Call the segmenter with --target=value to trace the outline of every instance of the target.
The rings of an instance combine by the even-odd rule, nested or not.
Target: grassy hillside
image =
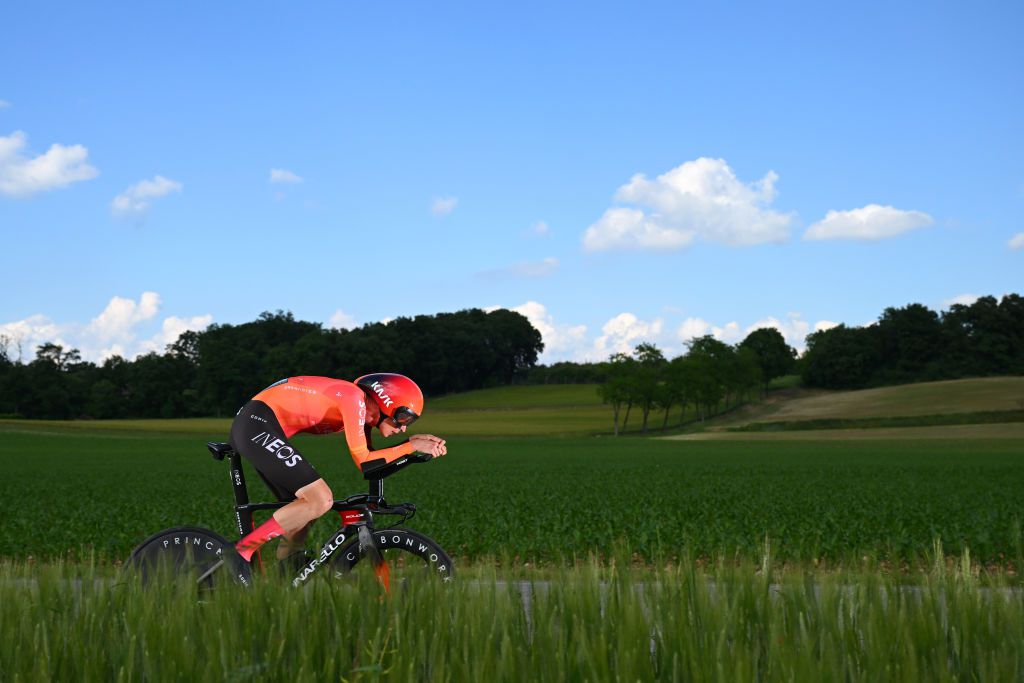
[[[1024,422],[1024,377],[993,377],[922,383],[854,391],[828,391],[791,387],[769,392],[763,401],[748,405],[707,422],[702,430],[709,435],[700,438],[744,438],[734,432],[782,432],[777,438],[788,438],[787,433],[809,430],[821,437],[832,431],[839,432],[845,438],[858,438],[853,432],[887,433],[895,436],[905,432],[907,438],[933,438],[944,431],[925,429],[938,426],[964,425],[964,434],[995,434],[999,429],[974,429],[982,425],[1006,425],[1015,436],[1019,431],[1010,424]],[[734,436],[710,436],[719,432],[728,432]]]
[[[428,411],[438,411],[527,408],[550,407],[588,407],[601,406],[602,402],[597,392],[597,385],[591,384],[580,385],[545,385],[500,387],[467,392],[436,398],[428,399]]]
[[[760,416],[755,420],[789,421],[833,418],[853,419],[876,417],[929,415],[1007,410],[1018,410],[1024,407],[1024,377],[993,377],[921,383],[844,392],[830,392],[795,399],[779,404],[776,410]]]

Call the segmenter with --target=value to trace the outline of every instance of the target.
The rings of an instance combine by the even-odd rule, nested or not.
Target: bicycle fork
[[[374,542],[369,528],[365,525],[360,525],[358,529],[359,548],[361,553],[365,554],[373,563],[375,576],[384,588],[386,594],[390,594],[390,568],[382,554]]]

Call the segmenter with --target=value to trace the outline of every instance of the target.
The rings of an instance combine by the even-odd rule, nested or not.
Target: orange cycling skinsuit
[[[379,406],[382,420],[391,420],[395,426],[411,424],[423,410],[423,396],[416,384],[406,377],[388,372],[363,376],[352,382],[327,377],[307,376],[293,377],[276,382],[259,393],[239,410],[231,429],[231,442],[234,448],[251,462],[270,489],[282,501],[294,500],[296,491],[322,477],[288,440],[296,433],[326,434],[343,431],[354,462],[369,477],[385,473],[397,461],[415,451],[408,441],[389,448],[370,451],[370,426],[366,425],[366,401],[372,398]]]

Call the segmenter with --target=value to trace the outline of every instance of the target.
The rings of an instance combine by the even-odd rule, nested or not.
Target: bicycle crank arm
[[[196,583],[199,584],[203,582],[207,578],[210,576],[224,564],[224,559],[219,560],[200,576],[197,578]]]

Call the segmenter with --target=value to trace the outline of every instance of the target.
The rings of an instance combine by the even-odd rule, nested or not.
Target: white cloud
[[[657,343],[663,328],[663,320],[659,318],[649,322],[640,319],[632,313],[624,312],[607,321],[602,327],[602,334],[594,342],[591,357],[601,361],[614,353],[631,353],[637,344],[644,342]]]
[[[811,333],[812,327],[810,323],[804,320],[797,314],[791,313],[785,319],[781,320],[772,316],[762,319],[747,327],[741,338],[736,341],[740,341],[752,332],[758,329],[773,328],[780,332],[787,344],[799,350],[804,349],[806,336]],[[815,325],[816,332],[821,322]],[[827,321],[822,321],[830,325]]]
[[[1024,232],[1015,234],[1008,242],[1007,245],[1009,249],[1015,250],[1024,249]]]
[[[124,345],[133,343],[135,339],[134,329],[138,324],[154,317],[160,309],[160,296],[154,292],[144,292],[138,301],[116,296],[112,298],[105,309],[87,325],[83,333],[90,346],[97,344],[113,344],[113,346],[102,350],[100,356],[105,357],[117,353],[124,355]],[[110,351],[115,345],[118,350]]]
[[[132,299],[114,296],[103,311],[91,321],[87,330],[101,339],[108,339],[121,335],[137,323],[152,318],[159,310],[161,301],[159,294],[152,292],[144,292],[137,303]]]
[[[0,109],[4,109],[8,108],[12,106],[11,103],[5,100],[0,99]]]
[[[49,341],[66,347],[61,329],[51,320],[45,316],[37,314],[23,320],[0,324],[0,337],[5,338],[0,343],[5,343],[8,358],[17,361],[28,362],[34,359],[36,347]]]
[[[712,327],[710,323],[698,317],[689,317],[680,325],[677,331],[677,336],[681,341],[686,342],[698,337],[704,336],[711,333]]]
[[[943,310],[955,304],[967,305],[968,306],[978,300],[979,296],[969,293],[965,293],[943,300],[942,305]]]
[[[778,329],[788,344],[802,353],[806,347],[805,337],[811,332],[836,327],[837,323],[827,320],[820,320],[813,324],[804,320],[799,313],[789,313],[783,318],[768,316],[744,327],[736,320],[719,325],[698,317],[688,317],[678,324],[668,324],[660,317],[647,321],[630,312],[624,312],[606,321],[597,335],[588,334],[588,326],[581,324],[565,324],[557,321],[552,313],[542,304],[535,300],[509,309],[523,314],[540,333],[545,344],[545,349],[540,358],[541,363],[552,363],[565,360],[597,362],[606,360],[615,352],[631,353],[640,342],[654,343],[668,359],[683,354],[687,349],[686,343],[697,337],[709,335],[727,344],[737,344],[756,329],[768,327]]]
[[[458,199],[455,197],[439,197],[433,199],[430,209],[431,213],[437,216],[447,215],[452,213],[455,209],[458,203]]]
[[[779,331],[787,343],[801,353],[806,349],[806,337],[812,333],[837,327],[839,323],[827,320],[819,320],[812,325],[807,321],[803,320],[799,313],[789,313],[783,320],[770,316],[760,320],[745,328],[744,332],[734,341],[739,342],[756,329],[773,328]]]
[[[826,320],[821,320],[812,325],[797,313],[789,313],[783,320],[772,316],[763,318],[744,328],[738,322],[733,321],[720,326],[696,317],[687,318],[676,330],[676,337],[685,343],[697,337],[708,335],[729,344],[739,343],[755,330],[765,328],[773,328],[778,330],[789,345],[802,352],[806,346],[806,336],[812,332],[835,327],[837,323]]]
[[[80,349],[83,359],[98,363],[115,354],[131,359],[140,354],[152,351],[163,352],[167,344],[173,343],[186,330],[203,330],[212,322],[212,315],[187,317],[171,316],[164,318],[156,332],[147,336],[157,318],[161,304],[160,295],[154,292],[144,292],[138,300],[116,296],[111,298],[106,307],[86,325],[75,322],[58,323],[40,313],[23,320],[0,325],[0,334],[12,340],[7,351],[10,355],[17,356],[16,342],[21,341],[23,361],[34,360],[36,347],[47,342],[52,342],[68,348]]]
[[[182,183],[156,175],[153,180],[142,180],[115,197],[111,203],[111,210],[116,217],[130,219],[138,221],[144,219],[149,209],[152,200],[166,195],[172,192],[180,192],[182,188]]]
[[[607,321],[602,328],[602,334],[596,338],[588,335],[588,327],[583,324],[565,324],[556,321],[545,305],[532,300],[509,309],[525,316],[541,334],[545,348],[539,359],[541,363],[552,363],[568,360],[580,362],[604,361],[615,352],[632,352],[636,345],[642,342],[656,343],[663,352],[672,353],[663,336],[664,322],[659,318],[649,322],[641,320],[632,313],[622,313]],[[489,307],[488,312],[501,307]]]
[[[206,315],[183,318],[176,316],[171,316],[165,319],[162,324],[162,328],[159,339],[163,346],[176,342],[181,335],[186,331],[199,331],[203,330],[211,324],[213,320],[213,316],[207,313]]]
[[[526,317],[530,322],[541,334],[545,347],[544,351],[541,355],[542,362],[554,362],[571,358],[577,358],[583,346],[587,345],[586,334],[588,328],[584,325],[566,325],[556,323],[544,305],[535,301],[529,301],[510,309]]]
[[[768,208],[774,200],[777,175],[772,170],[759,180],[748,184],[740,181],[725,160],[703,157],[683,164],[650,181],[642,174],[637,174],[617,191],[614,199],[640,208],[617,207],[609,208],[600,219],[586,230],[582,240],[587,250],[631,249],[673,250],[685,247],[697,239],[737,246],[787,240],[794,217]]]
[[[485,271],[480,272],[478,275],[486,278],[499,277],[506,277],[532,279],[547,277],[555,272],[559,265],[558,259],[553,257],[549,257],[537,262],[521,262],[504,268]]]
[[[593,251],[621,248],[654,249],[678,249],[688,246],[695,238],[695,231],[687,231],[666,227],[655,220],[649,219],[641,209],[613,208],[606,211],[604,215],[585,232],[583,242],[586,249]]]
[[[893,237],[911,230],[932,225],[934,221],[928,214],[918,211],[907,211],[888,206],[870,204],[865,207],[848,211],[829,211],[823,220],[810,226],[804,235],[805,239],[817,240],[838,239],[876,240]]]
[[[355,328],[357,325],[356,319],[351,315],[338,308],[330,317],[328,322],[328,326],[334,329],[349,330]]]
[[[152,351],[159,353],[164,353],[167,346],[177,341],[181,334],[188,330],[197,331],[203,330],[213,322],[212,314],[185,318],[171,316],[163,320],[160,331],[151,338],[141,342],[135,355]],[[112,346],[105,355],[108,357],[115,354],[125,356],[124,350],[114,351]],[[122,348],[120,344],[115,344],[114,347]]]
[[[685,344],[695,338],[708,335],[726,343],[733,343],[742,339],[738,322],[733,321],[721,326],[716,325],[698,317],[689,317],[679,326],[676,332],[677,338]]]
[[[289,170],[283,169],[271,169],[269,181],[271,183],[296,184],[304,182],[304,178]]]
[[[544,220],[540,220],[535,222],[529,227],[528,232],[533,235],[538,236],[547,236],[549,233],[549,226]]]
[[[6,137],[0,136],[0,194],[12,196],[27,196],[34,193],[68,186],[73,183],[94,178],[98,175],[98,170],[87,162],[88,150],[82,145],[65,146],[53,143],[45,154],[32,157],[24,155],[27,137],[23,131],[17,131]]]

